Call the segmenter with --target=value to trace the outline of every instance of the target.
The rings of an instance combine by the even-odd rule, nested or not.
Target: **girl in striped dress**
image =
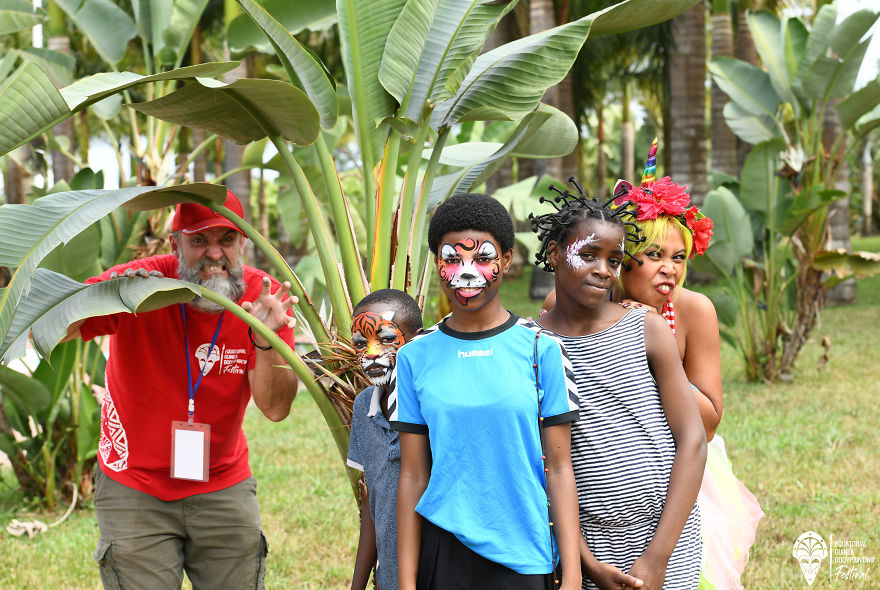
[[[533,227],[542,242],[537,261],[556,274],[556,306],[538,320],[542,327],[561,339],[569,352],[580,396],[580,418],[572,427],[572,459],[578,490],[581,531],[581,562],[585,588],[696,589],[699,582],[701,543],[696,502],[706,456],[706,443],[699,412],[682,369],[674,338],[662,318],[643,309],[627,309],[609,301],[610,288],[618,279],[625,255],[624,246],[628,235],[621,215],[626,211],[564,190],[553,200],[558,211],[533,218]]]
[[[692,206],[687,192],[668,177],[655,181],[657,138],[651,146],[640,186],[631,189],[618,201],[629,200],[645,241],[626,245],[627,255],[641,263],[625,265],[618,284],[622,288],[623,306],[644,307],[664,317],[675,336],[683,367],[692,387],[709,443],[707,450],[708,458],[698,501],[701,513],[704,548],[700,590],[742,590],[740,580],[763,513],[756,498],[734,474],[722,438],[715,433],[722,418],[723,402],[720,343],[717,315],[711,300],[703,294],[684,288],[689,259],[706,252],[713,230],[713,222]]]

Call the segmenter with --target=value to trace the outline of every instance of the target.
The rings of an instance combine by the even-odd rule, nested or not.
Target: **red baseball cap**
[[[226,227],[237,230],[244,235],[234,223],[210,208],[194,203],[178,203],[176,209],[172,224],[172,231],[181,231],[186,234],[195,234],[211,228],[220,227]],[[223,205],[243,218],[243,209],[239,200],[232,192],[227,189],[227,196]]]

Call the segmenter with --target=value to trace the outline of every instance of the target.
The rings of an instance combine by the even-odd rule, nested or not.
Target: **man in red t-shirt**
[[[212,301],[197,296],[193,301],[137,315],[119,314],[89,318],[71,325],[67,338],[111,335],[99,447],[99,468],[94,502],[101,534],[95,554],[105,588],[180,588],[184,569],[196,589],[263,588],[267,547],[262,532],[256,496],[256,483],[249,469],[247,443],[242,430],[244,412],[250,398],[271,421],[282,421],[289,413],[298,382],[277,351],[239,319]],[[121,276],[164,276],[198,283],[240,304],[293,347],[293,320],[290,310],[297,298],[288,296],[289,282],[282,285],[261,271],[240,264],[243,236],[230,221],[206,207],[186,202],[177,206],[170,239],[172,254],[149,257],[110,269],[87,282],[111,280]],[[230,191],[224,206],[242,215],[241,203]]]

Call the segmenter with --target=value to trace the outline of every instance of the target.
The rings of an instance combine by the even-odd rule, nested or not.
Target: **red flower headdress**
[[[702,255],[706,250],[710,242],[714,225],[711,219],[706,216],[695,206],[690,206],[690,196],[686,191],[687,187],[673,182],[669,176],[655,181],[657,141],[654,137],[641,181],[641,186],[633,187],[626,181],[619,181],[615,189],[615,204],[619,205],[627,201],[631,202],[637,212],[637,221],[656,219],[662,214],[677,218],[691,232],[693,239],[691,258],[696,254]]]

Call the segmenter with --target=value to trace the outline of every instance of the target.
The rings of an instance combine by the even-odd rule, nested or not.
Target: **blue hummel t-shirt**
[[[539,326],[511,315],[510,320],[491,330],[473,333],[456,332],[442,322],[424,332],[399,349],[389,405],[391,425],[395,430],[428,435],[432,459],[429,483],[415,509],[420,515],[456,536],[466,546],[483,557],[522,574],[547,574],[554,568],[538,424],[538,404],[533,365],[535,338]],[[559,340],[543,333],[538,340],[539,379],[541,387],[541,407],[545,427],[577,420],[578,402],[571,365]]]

